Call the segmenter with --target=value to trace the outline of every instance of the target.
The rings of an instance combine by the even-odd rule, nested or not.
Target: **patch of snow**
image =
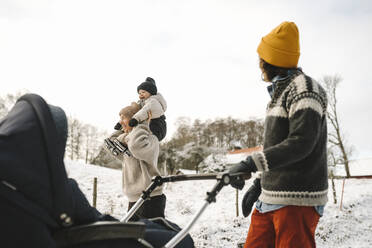
[[[337,195],[337,204],[333,204],[333,196],[330,186],[329,193],[329,201],[325,209],[324,215],[320,220],[316,232],[317,247],[332,248],[345,248],[354,247],[363,248],[372,247],[372,180],[368,179],[345,179],[342,210],[340,210],[340,203],[343,180],[335,180]],[[210,204],[190,232],[198,248],[210,247],[219,248],[236,248],[238,243],[244,243],[250,222],[250,218],[245,218],[241,216],[240,202],[246,190],[250,187],[252,180],[248,180],[243,190],[238,192],[239,198],[239,208],[240,216],[236,218],[235,198],[236,190],[229,186],[223,188],[217,197],[216,203]],[[97,166],[84,164],[66,160],[66,166],[70,177],[75,178],[91,203],[92,201],[93,178],[98,177],[98,190],[97,209],[102,212],[111,214],[119,219],[125,214],[128,201],[121,191],[121,171]],[[183,227],[188,223],[203,204],[206,197],[206,192],[211,190],[217,181],[211,180],[199,181],[177,182],[168,184],[164,191],[167,197],[166,218]],[[193,171],[181,170],[186,174],[193,174]]]
[[[349,163],[349,167],[351,177],[352,176],[371,175],[372,175],[372,158],[363,158],[365,159],[351,160]],[[336,176],[346,176],[346,171],[345,173],[344,165],[337,165],[334,172]]]

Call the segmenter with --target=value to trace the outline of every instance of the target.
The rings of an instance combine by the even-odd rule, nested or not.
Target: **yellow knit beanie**
[[[283,22],[269,33],[269,34],[263,37],[257,49],[257,51],[260,57],[261,58],[268,63],[278,67],[291,68],[297,67],[298,61],[300,55],[299,36],[298,28],[294,22]]]

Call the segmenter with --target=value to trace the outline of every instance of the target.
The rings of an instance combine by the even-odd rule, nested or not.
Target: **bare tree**
[[[96,127],[89,124],[84,124],[77,119],[70,116],[66,119],[68,119],[68,138],[66,146],[66,154],[71,160],[76,159],[85,159],[86,163],[89,163],[93,161],[99,152],[102,146],[102,140],[109,135],[104,131],[99,131]],[[20,97],[28,92],[28,90],[22,90],[24,91],[19,91],[14,94],[8,94],[0,97],[0,118],[5,117]]]
[[[28,90],[22,90],[24,91],[19,91],[14,94],[8,94],[4,96],[0,96],[0,119],[6,116],[7,114],[11,109],[19,98],[26,93],[28,93]]]
[[[161,147],[158,160],[158,168],[161,172],[162,168],[164,172],[164,175],[172,175],[175,171],[176,170],[177,158],[175,149],[172,147],[170,143],[164,143],[166,144],[161,144]]]
[[[221,153],[233,148],[233,144],[238,142],[245,147],[252,147],[262,145],[263,137],[263,122],[259,119],[244,120],[234,119],[230,117],[203,121],[197,119],[192,123],[190,118],[184,117],[179,117],[176,122],[177,128],[176,132],[169,141],[161,143],[161,147],[158,162],[159,166],[165,166],[169,173],[173,173],[176,169],[181,168],[195,170],[196,172],[205,171],[202,161],[212,153]],[[100,164],[104,166],[111,164],[113,159],[106,158],[105,153],[101,152],[94,159],[94,163]]]
[[[176,168],[175,153],[174,149],[170,148],[167,151],[167,155],[165,161],[167,170],[171,176],[173,174]]]
[[[97,128],[89,124],[85,124],[83,127],[83,131],[84,145],[85,154],[84,156],[85,162],[86,164],[90,163],[97,154],[98,154],[101,143],[99,139],[101,135],[100,134]]]
[[[177,146],[182,146],[192,141],[193,139],[193,135],[191,132],[191,123],[190,125],[191,120],[190,118],[184,117],[179,117],[176,121],[176,125],[178,126],[175,136],[172,142],[173,143]]]
[[[81,154],[82,136],[83,125],[82,124],[78,119],[72,117],[68,117],[68,137],[66,147],[66,151],[68,154],[70,159],[72,160],[81,158]]]
[[[330,145],[327,150],[327,162],[329,170],[329,177],[331,180],[333,196],[333,200],[334,204],[337,204],[337,197],[335,184],[334,179],[334,170],[336,166],[337,163],[335,154],[334,153],[334,146]]]
[[[349,157],[351,156],[353,151],[352,146],[348,146],[345,138],[341,131],[341,127],[340,122],[338,115],[337,108],[337,98],[336,91],[338,86],[342,79],[339,75],[330,76],[326,75],[321,81],[324,86],[327,93],[328,101],[328,105],[327,116],[328,120],[331,125],[331,129],[328,133],[328,141],[330,145],[330,149],[332,149],[331,156],[333,156],[332,160],[333,160],[335,164],[344,164],[345,171],[346,173],[346,177],[350,177],[349,161]]]

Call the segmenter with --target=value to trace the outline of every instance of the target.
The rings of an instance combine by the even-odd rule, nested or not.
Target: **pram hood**
[[[73,202],[71,199],[71,189],[68,185],[66,172],[63,159],[66,142],[65,138],[60,136],[62,132],[58,132],[50,109],[51,107],[40,96],[33,94],[28,94],[21,97],[5,118],[0,121],[0,181],[4,184],[12,188],[13,193],[5,193],[1,195],[29,212],[30,206],[22,206],[19,199],[25,200],[31,204],[36,204],[32,207],[40,208],[45,214],[44,219],[48,218],[60,224],[67,225],[66,218],[71,217],[67,220],[72,220],[73,208]],[[63,115],[59,114],[59,121],[66,121],[66,117],[62,111]]]

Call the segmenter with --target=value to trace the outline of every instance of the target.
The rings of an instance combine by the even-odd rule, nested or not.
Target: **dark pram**
[[[76,247],[119,247],[123,248],[160,247],[178,233],[174,230],[170,230],[155,222],[144,220],[142,222],[122,223],[109,216],[100,214],[95,208],[91,207],[75,181],[68,178],[63,161],[67,135],[67,119],[62,109],[48,104],[40,96],[33,94],[27,94],[19,99],[7,116],[0,121],[0,243],[2,248],[19,247],[31,248]],[[183,245],[177,247],[194,247],[190,236]]]

